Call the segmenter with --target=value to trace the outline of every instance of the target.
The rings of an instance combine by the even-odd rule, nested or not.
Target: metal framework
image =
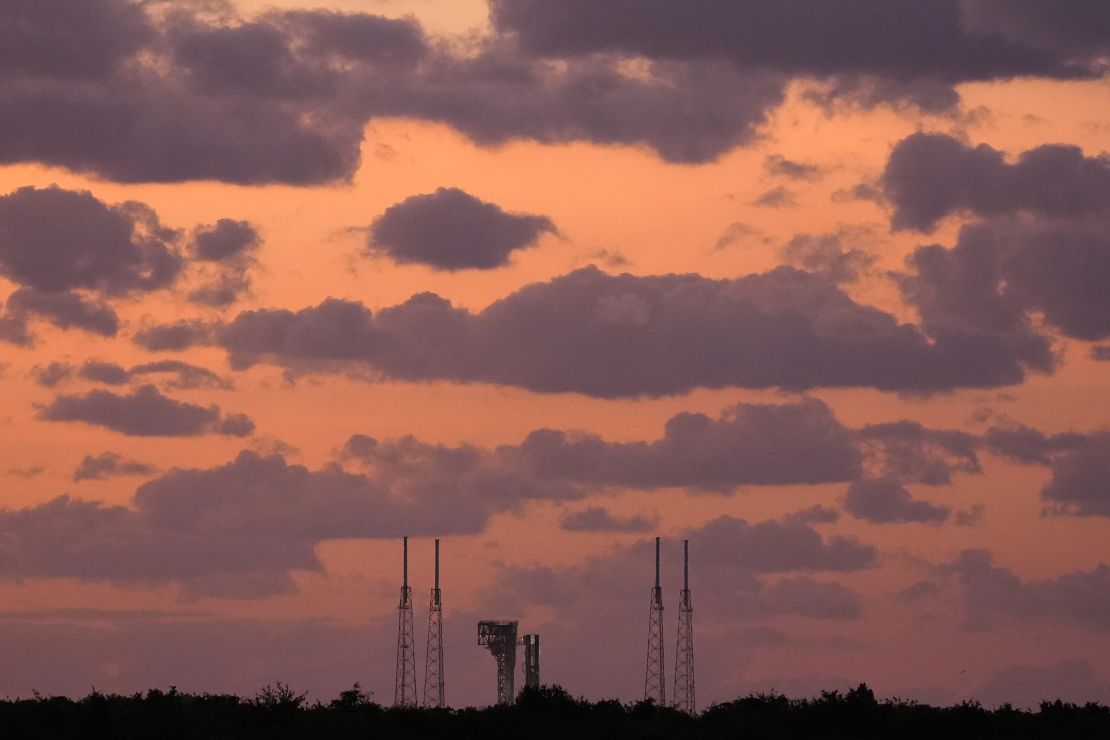
[[[538,634],[526,634],[521,639],[521,643],[524,647],[524,685],[526,689],[538,689],[540,685],[540,639]]]
[[[478,622],[478,644],[487,647],[496,660],[497,666],[497,704],[508,705],[513,703],[515,696],[515,669],[518,622],[505,620],[486,620]]]
[[[694,658],[693,639],[693,612],[689,582],[688,556],[689,552],[688,540],[684,540],[683,581],[683,589],[680,596],[676,653],[673,706],[679,710],[693,715],[696,711]]]
[[[440,586],[440,540],[435,538],[435,567],[434,586],[431,590],[430,599],[427,638],[424,690],[424,706],[442,708],[446,706],[445,699],[442,618],[442,596]]]
[[[655,584],[651,592],[644,696],[645,700],[653,700],[660,706],[666,706],[663,615],[664,608],[660,583],[660,537],[655,539]]]
[[[415,668],[414,634],[411,589],[408,584],[408,536],[403,538],[403,584],[401,588],[398,612],[398,626],[396,660],[394,705],[401,707],[415,707],[417,703]]]

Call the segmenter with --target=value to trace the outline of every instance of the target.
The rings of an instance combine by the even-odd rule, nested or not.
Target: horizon
[[[496,701],[494,658],[476,641],[478,621],[508,618],[542,639],[541,681],[592,700],[644,698],[654,537],[662,538],[663,667],[669,697],[676,673],[682,542],[689,539],[698,707],[773,690],[798,698],[867,684],[881,697],[1035,707],[1041,699],[1110,703],[1110,534],[1110,3],[1095,0],[815,3],[616,1],[464,0],[219,0],[215,2],[0,0],[0,656],[0,696],[85,695],[89,686],[124,695],[153,688],[248,695],[278,681],[325,698],[358,684],[380,700],[394,696],[402,537],[408,537],[416,691],[422,700],[433,539],[442,542],[443,669],[448,706],[485,706]]]

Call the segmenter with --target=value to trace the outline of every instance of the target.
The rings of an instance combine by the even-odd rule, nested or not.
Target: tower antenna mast
[[[395,679],[395,690],[394,705],[401,707],[416,707],[416,692],[413,614],[412,608],[411,591],[408,581],[408,539],[406,535],[403,539],[403,584],[401,588],[399,605]]]
[[[435,538],[435,563],[434,586],[431,590],[429,610],[424,690],[424,706],[441,708],[445,707],[445,691],[443,657],[442,600],[440,585],[440,540]]]
[[[651,591],[649,615],[649,624],[644,696],[646,700],[654,700],[658,706],[666,705],[663,623],[663,608],[662,590],[660,584],[660,537],[655,537],[655,584]]]
[[[696,712],[693,635],[693,612],[689,582],[689,541],[684,539],[684,552],[683,589],[680,594],[674,687],[674,708],[692,715]]]

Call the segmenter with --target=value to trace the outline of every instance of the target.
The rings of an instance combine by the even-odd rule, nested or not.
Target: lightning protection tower
[[[397,640],[394,705],[401,707],[413,707],[417,705],[416,689],[413,614],[412,608],[411,591],[408,582],[408,536],[403,538],[403,584],[401,588],[398,612],[398,631]]]
[[[684,552],[683,589],[680,596],[674,686],[674,708],[693,715],[696,710],[693,638],[693,613],[688,574],[688,540],[683,540]]]
[[[540,638],[538,634],[527,634],[522,637],[520,642],[524,647],[524,673],[525,689],[538,689],[540,685]]]
[[[424,706],[429,707],[445,708],[445,690],[443,666],[442,600],[440,586],[440,540],[435,538],[435,571],[434,586],[431,590],[428,624],[424,693]]]
[[[497,686],[498,704],[508,705],[513,703],[515,696],[515,676],[518,621],[503,620],[487,620],[478,622],[478,644],[487,647],[496,660],[497,666]]]
[[[660,586],[660,538],[655,538],[655,584],[651,592],[645,683],[645,700],[654,700],[658,706],[666,706],[664,650],[662,590]]]

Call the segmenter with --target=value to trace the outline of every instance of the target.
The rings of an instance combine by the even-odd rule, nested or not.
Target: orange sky
[[[969,214],[946,219],[937,233],[890,232],[890,208],[873,202],[835,202],[833,193],[879,176],[895,143],[917,130],[944,132],[1015,155],[1044,143],[1070,143],[1092,157],[1110,150],[1110,97],[1105,79],[1085,82],[1034,80],[963,84],[958,115],[933,115],[890,107],[825,110],[804,98],[797,82],[752,143],[705,164],[669,164],[645,147],[521,142],[482,148],[446,125],[405,118],[377,118],[365,125],[361,165],[350,184],[239,186],[208,181],[125,185],[87,174],[31,163],[0,166],[0,194],[26,186],[87,190],[106,203],[141,201],[154,208],[165,225],[187,229],[226,217],[251,221],[262,235],[251,293],[222,314],[226,319],[251,308],[304,308],[331,297],[363,302],[376,311],[428,290],[475,312],[529,283],[547,281],[593,262],[606,271],[650,275],[693,273],[722,280],[768,271],[780,263],[779,248],[794,235],[857,229],[859,246],[878,258],[869,273],[846,289],[854,300],[917,321],[888,276],[918,244],[952,244]],[[516,444],[538,427],[587,431],[613,441],[654,440],[669,417],[686,410],[714,417],[736,403],[782,403],[795,397],[775,390],[697,389],[671,397],[607,400],[574,393],[547,394],[484,383],[365,381],[328,373],[289,381],[270,364],[232,373],[221,349],[196,348],[178,356],[232,378],[235,390],[180,390],[173,398],[249,415],[257,426],[251,437],[138,438],[90,425],[44,421],[36,411],[58,394],[92,388],[78,380],[54,390],[35,384],[32,369],[53,361],[109,360],[127,366],[158,358],[128,340],[137,329],[164,321],[222,315],[188,303],[183,288],[118,301],[123,330],[114,339],[36,324],[34,347],[0,346],[0,488],[8,511],[34,506],[62,495],[128,506],[141,477],[74,483],[71,472],[82,456],[110,450],[165,470],[222,466],[243,449],[272,450],[277,440],[296,449],[288,458],[315,469],[328,464],[351,434],[487,447]],[[958,475],[948,487],[909,486],[915,496],[959,510],[982,505],[984,518],[973,526],[871,523],[842,514],[838,522],[816,525],[825,536],[848,535],[877,548],[879,567],[825,576],[858,592],[863,610],[856,619],[824,620],[789,615],[742,621],[698,609],[702,704],[769,687],[803,691],[814,683],[868,680],[882,693],[960,699],[1009,667],[1089,659],[1104,687],[1110,676],[1093,657],[1110,651],[1110,632],[1064,622],[1009,620],[983,632],[966,630],[958,597],[949,590],[924,603],[899,601],[896,594],[968,548],[982,548],[1025,581],[1047,579],[1110,562],[1106,517],[1042,517],[1039,493],[1051,473],[984,454],[982,475]],[[445,537],[447,610],[450,614],[449,700],[478,704],[491,699],[493,663],[473,645],[473,617],[486,616],[490,588],[505,566],[563,568],[644,539],[647,533],[569,533],[558,526],[562,512],[601,505],[617,516],[655,516],[659,535],[671,540],[724,514],[754,522],[777,519],[816,504],[837,508],[845,485],[744,486],[729,496],[669,488],[649,492],[606,487],[577,502],[528,502],[519,513],[497,513],[481,534]],[[323,619],[350,626],[391,621],[396,598],[399,542],[389,538],[325,541],[317,549],[324,571],[296,573],[297,592],[254,599],[188,598],[176,586],[17,575],[0,583],[4,613],[73,609],[191,610],[216,618],[278,620]],[[1032,375],[1018,387],[960,390],[923,397],[866,389],[812,389],[847,427],[909,419],[937,428],[983,433],[973,414],[984,407],[1047,433],[1104,429],[1110,400],[1107,365],[1089,359],[1087,342],[1060,338],[1065,360],[1052,376]],[[499,269],[447,272],[360,255],[365,228],[390,205],[440,187],[456,187],[511,212],[545,214],[559,227]],[[323,694],[358,680],[385,698],[392,687],[392,633],[366,628],[366,647],[338,669],[336,656],[312,652],[245,660],[238,673],[189,688],[250,692],[253,678],[286,680]],[[485,26],[483,1],[239,1],[245,16],[264,8],[315,7],[416,17],[430,32],[447,35]],[[175,684],[174,672],[94,655],[75,677],[51,683],[45,669],[33,686],[15,670],[0,673],[0,688],[8,695],[94,685],[103,690],[136,691],[154,676]],[[636,698],[642,671],[643,604],[630,612],[628,672],[609,689],[587,675],[608,673],[559,659],[563,644],[545,639],[547,678],[573,691]],[[818,179],[794,183],[767,173],[763,163],[771,153],[820,167]],[[428,543],[415,542],[418,644],[422,639]],[[736,636],[757,624],[789,634],[786,644],[754,647]],[[751,205],[755,197],[779,184],[796,193],[797,205],[779,208]],[[560,609],[532,604],[519,618],[558,625]],[[737,221],[754,230],[722,250],[713,245]],[[695,604],[711,602],[698,588],[698,544],[692,542]],[[127,635],[127,625],[110,619],[98,628]],[[626,259],[618,268],[605,263],[600,251]]]

